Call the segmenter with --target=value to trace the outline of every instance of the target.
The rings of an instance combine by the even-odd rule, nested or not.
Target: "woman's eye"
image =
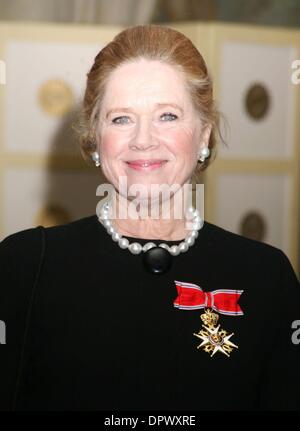
[[[112,123],[117,124],[126,124],[128,123],[123,121],[125,119],[129,119],[129,117],[125,116],[120,116],[122,117],[117,117],[112,120]],[[121,121],[119,121],[120,119]]]
[[[175,114],[169,113],[165,113],[160,117],[168,117],[170,120],[170,117],[172,122],[173,120],[178,118]]]

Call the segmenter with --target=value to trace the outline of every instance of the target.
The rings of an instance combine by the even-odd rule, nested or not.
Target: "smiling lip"
[[[136,160],[128,161],[126,163],[132,168],[136,170],[152,170],[160,167],[167,162],[167,160],[157,159],[140,159]]]

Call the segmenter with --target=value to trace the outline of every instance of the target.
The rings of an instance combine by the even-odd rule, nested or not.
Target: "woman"
[[[116,194],[97,209],[97,214],[57,227],[29,229],[9,236],[1,244],[1,284],[0,317],[7,326],[7,343],[1,354],[1,408],[23,410],[224,410],[299,409],[300,399],[299,359],[300,350],[295,333],[295,321],[300,318],[300,285],[286,255],[280,249],[235,234],[203,220],[182,192],[194,174],[205,169],[214,154],[218,129],[218,114],[213,102],[212,87],[204,60],[188,38],[173,29],[147,24],[124,30],[98,54],[88,75],[81,126],[81,140],[84,153],[98,165]],[[179,219],[172,210],[165,219],[157,196],[149,200],[152,185],[175,185],[169,198],[163,197],[163,203],[169,202],[171,210],[184,209]],[[139,187],[138,204],[132,212],[135,186]],[[145,213],[150,207],[158,211],[158,218]],[[125,218],[120,217],[120,210],[130,210]],[[179,195],[183,197],[180,205],[175,198]],[[125,187],[118,182],[126,179]]]

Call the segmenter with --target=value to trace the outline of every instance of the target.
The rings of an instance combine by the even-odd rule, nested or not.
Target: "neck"
[[[187,199],[182,203],[178,204],[174,197],[170,200],[168,205],[165,201],[163,205],[152,203],[152,207],[142,203],[137,206],[132,202],[122,198],[117,194],[117,199],[111,204],[114,211],[115,217],[112,221],[112,223],[117,232],[124,236],[147,239],[157,239],[167,241],[178,241],[182,240],[188,235],[189,231],[186,225],[185,210],[187,207]],[[122,218],[118,216],[122,214]]]

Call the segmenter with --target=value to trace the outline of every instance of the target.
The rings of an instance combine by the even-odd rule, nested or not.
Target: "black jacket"
[[[205,222],[194,245],[186,252],[173,258],[173,267],[166,273],[161,275],[148,273],[143,267],[142,256],[120,249],[94,215],[62,226],[47,228],[32,228],[9,236],[0,243],[0,319],[6,324],[6,344],[1,345],[0,366],[0,410],[7,410],[238,410],[300,410],[300,344],[299,323],[300,317],[300,285],[286,255],[279,249],[232,233],[210,223]],[[238,302],[244,315],[232,316],[219,313],[219,324],[229,334],[234,333],[230,339],[239,347],[234,348],[229,357],[219,351],[213,356],[197,346],[202,342],[195,334],[200,330],[202,309],[181,309],[174,306],[174,301],[177,296],[175,281],[195,284],[205,291],[214,291],[219,289],[244,290]],[[166,241],[171,246],[179,241]],[[143,244],[150,240],[136,240]]]

